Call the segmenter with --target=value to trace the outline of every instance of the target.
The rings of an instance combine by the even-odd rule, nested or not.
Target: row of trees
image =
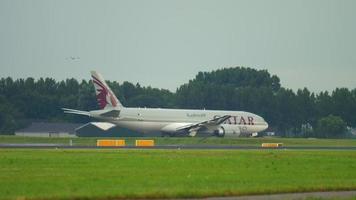
[[[326,91],[316,94],[310,91],[306,88],[295,91],[281,87],[279,78],[276,76],[272,76],[265,70],[257,70],[249,68],[240,68],[238,67],[219,70],[211,72],[200,72],[194,79],[180,87],[176,93],[178,107],[193,108],[224,109],[233,110],[244,110],[253,112],[262,116],[268,121],[272,129],[282,136],[297,136],[304,137],[313,136],[320,137],[325,136],[330,137],[332,136],[319,126],[325,125],[319,120],[336,120],[332,117],[338,117],[345,123],[341,123],[344,128],[340,129],[343,134],[346,126],[352,127],[356,127],[356,89],[350,90],[346,88],[337,88],[330,93]],[[308,131],[302,129],[309,126]],[[336,134],[335,137],[341,137]],[[312,127],[316,127],[314,131]]]
[[[271,76],[267,70],[257,70],[249,68],[236,67],[222,69],[210,72],[199,72],[194,79],[181,86],[173,93],[168,90],[146,87],[126,82],[121,83],[115,82],[107,82],[113,91],[125,106],[146,107],[210,109],[231,110],[243,110],[252,112],[262,116],[268,121],[272,130],[283,136],[304,136],[333,137],[320,127],[325,125],[325,119],[334,121],[336,116],[343,121],[344,126],[356,127],[356,89],[338,88],[330,93],[326,91],[316,94],[306,88],[295,91],[281,87],[280,79],[276,75]],[[12,132],[17,128],[25,125],[30,120],[74,121],[83,122],[89,120],[84,117],[69,115],[64,115],[60,108],[65,107],[86,110],[98,109],[93,88],[91,81],[83,80],[79,82],[73,78],[58,82],[50,78],[35,80],[31,78],[23,79],[1,78],[0,83],[0,132]]]

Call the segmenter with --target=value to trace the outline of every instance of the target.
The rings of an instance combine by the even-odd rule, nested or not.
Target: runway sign
[[[136,140],[135,145],[135,146],[142,147],[149,147],[154,146],[154,140]]]
[[[282,147],[283,143],[262,143],[262,147],[269,148],[273,148]]]
[[[110,147],[115,146],[119,147],[121,146],[125,146],[125,140],[97,140],[97,146],[112,146]]]

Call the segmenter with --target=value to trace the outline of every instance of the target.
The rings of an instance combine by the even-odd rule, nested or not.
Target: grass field
[[[236,138],[224,138],[210,137],[205,139],[201,138],[193,137],[178,137],[168,138],[157,137],[153,138],[143,138],[146,139],[154,139],[157,145],[188,145],[192,144],[211,145],[230,145],[253,146],[259,146],[265,142],[273,142],[282,143],[286,146],[352,146],[356,147],[356,139],[316,139],[294,138],[242,138],[244,137]],[[0,144],[9,143],[42,143],[65,144],[69,144],[69,140],[72,140],[73,145],[84,145],[91,146],[96,145],[96,140],[104,138],[75,138],[71,139],[65,138],[46,138],[32,137],[10,136],[0,136]],[[125,139],[128,145],[133,145],[136,138],[130,137],[125,138],[114,138],[117,139]]]
[[[59,149],[45,150],[11,149],[0,149],[0,199],[99,199],[134,198],[173,198],[219,196],[271,193],[340,190],[356,190],[356,151],[309,151],[275,150],[241,150],[237,151],[219,150],[127,150],[123,149],[111,150],[107,149],[77,150],[63,150]]]

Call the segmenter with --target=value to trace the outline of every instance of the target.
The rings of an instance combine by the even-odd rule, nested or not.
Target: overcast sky
[[[244,1],[234,0],[156,0],[98,1],[80,0],[0,0],[0,63],[1,77],[27,78],[51,77],[60,80],[71,77],[82,79],[89,79],[89,71],[93,69],[100,71],[107,80],[138,82],[142,85],[169,89],[173,91],[180,85],[189,81],[200,71],[209,71],[225,67],[242,66],[268,70],[272,74],[279,76],[283,86],[294,89],[307,87],[313,91],[332,90],[338,87],[356,88],[356,0],[296,0],[292,1],[282,0],[248,0]]]

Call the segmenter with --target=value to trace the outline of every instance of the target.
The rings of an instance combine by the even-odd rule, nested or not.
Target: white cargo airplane
[[[241,111],[206,110],[174,109],[148,108],[128,108],[123,106],[108,86],[101,75],[93,70],[91,73],[99,106],[101,110],[83,111],[63,108],[65,113],[84,115],[98,119],[105,122],[93,122],[89,123],[103,130],[107,130],[115,126],[123,127],[129,129],[144,133],[153,132],[160,132],[164,135],[184,135],[195,136],[196,134],[209,136],[212,135],[220,137],[229,136],[251,135],[269,128],[267,122],[261,117],[252,113]]]

